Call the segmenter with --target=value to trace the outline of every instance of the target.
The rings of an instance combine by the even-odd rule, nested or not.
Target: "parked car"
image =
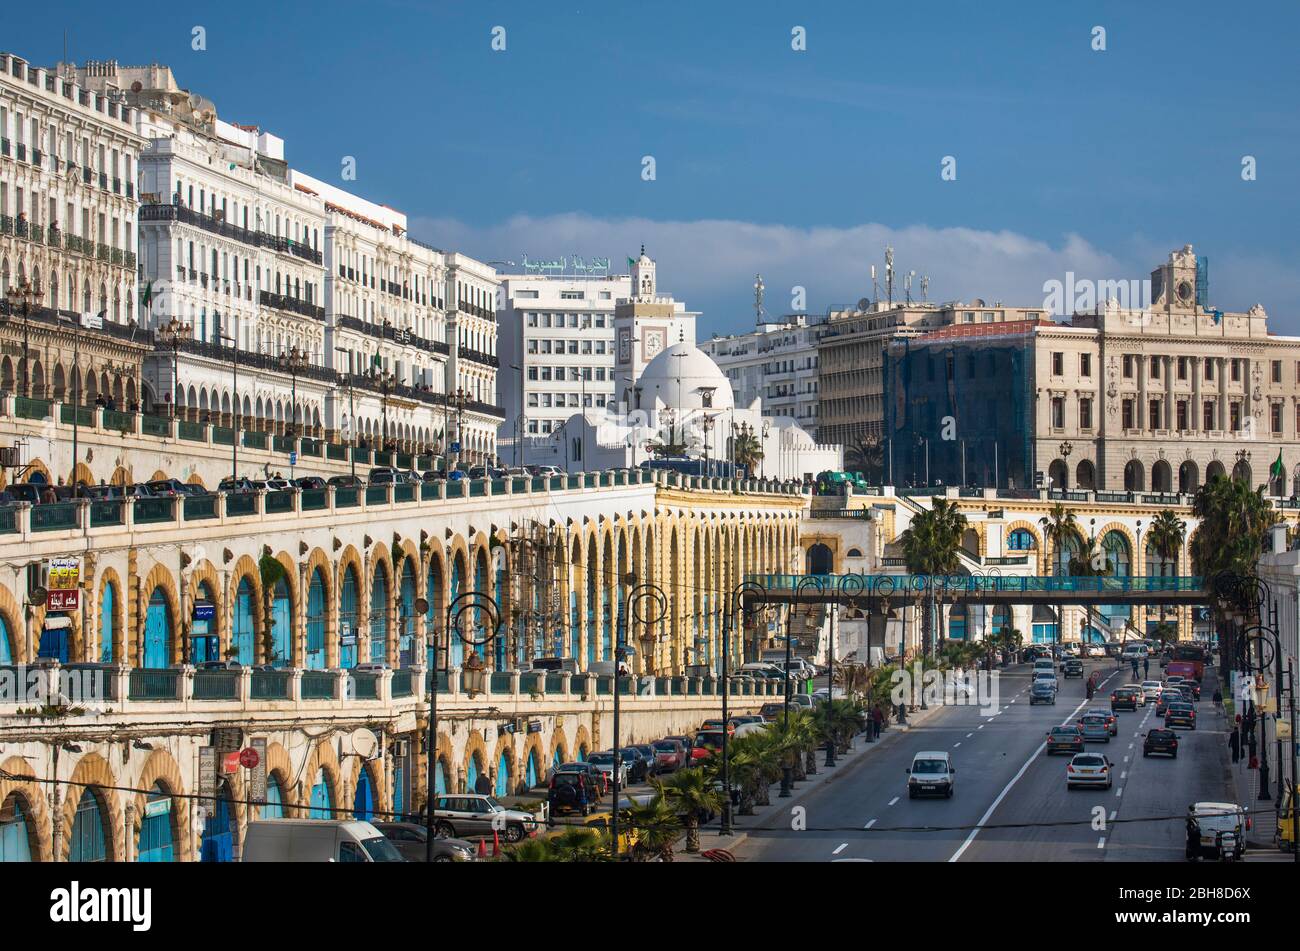
[[[48,485],[39,483],[16,483],[8,486],[7,490],[15,502],[26,502],[33,505],[41,504],[41,494]]]
[[[528,812],[506,809],[494,797],[486,795],[465,794],[453,796],[442,796],[437,799],[434,812],[435,833],[440,837],[459,837],[477,835],[491,836],[495,829],[508,842],[514,843],[537,831],[539,824],[535,816]]]
[[[302,476],[293,480],[293,485],[302,490],[311,489],[322,489],[326,488],[327,484],[325,480],[318,476]]]
[[[663,773],[675,771],[685,765],[687,757],[687,747],[677,740],[665,738],[657,741],[653,745],[658,772]]]
[[[326,480],[328,485],[338,488],[363,488],[365,484],[359,477],[349,474],[331,476]]]
[[[625,747],[620,750],[620,761],[627,765],[629,783],[638,783],[645,782],[649,777],[651,765],[637,747]]]
[[[1049,755],[1059,752],[1081,753],[1085,750],[1083,734],[1077,726],[1058,726],[1051,729],[1047,736],[1045,751]]]
[[[531,467],[535,476],[542,477],[548,477],[565,475],[563,470],[554,465],[537,465]]]
[[[271,491],[281,491],[292,487],[292,482],[279,476],[266,480],[265,487]]]
[[[374,467],[369,472],[367,478],[367,484],[373,486],[391,484],[404,481],[401,471],[391,467]]]
[[[551,776],[563,772],[577,772],[586,775],[591,781],[598,796],[602,797],[609,792],[609,775],[588,761],[564,763],[557,767],[552,768],[550,772]]]
[[[1067,767],[1066,776],[1067,790],[1079,786],[1102,786],[1109,790],[1113,785],[1112,765],[1106,756],[1096,753],[1079,753],[1074,756]]]
[[[639,751],[648,766],[647,778],[655,776],[660,772],[658,758],[652,744],[637,744],[635,748]]]
[[[247,824],[241,856],[241,862],[404,862],[401,854],[385,836],[369,822],[353,820],[268,819],[251,821]]]
[[[691,757],[694,762],[707,759],[717,752],[721,750],[723,732],[719,730],[701,730],[695,736],[692,742]]]
[[[241,670],[243,666],[239,661],[232,658],[233,659],[204,661],[196,665],[196,670]]]
[[[429,470],[422,472],[420,477],[422,482],[429,482],[446,481],[447,475],[445,471],[441,470]]]
[[[1178,741],[1177,734],[1173,730],[1156,728],[1147,732],[1144,738],[1143,749],[1143,756],[1148,757],[1155,754],[1165,754],[1173,758],[1177,758]]]
[[[953,795],[955,782],[955,771],[952,767],[948,752],[944,751],[923,751],[915,754],[912,764],[905,770],[908,774],[907,786],[909,798],[915,798],[919,796],[936,795],[949,798]]]
[[[146,484],[153,495],[163,497],[179,497],[199,495],[207,495],[207,491],[202,485],[184,482],[175,478],[150,481]]]
[[[575,771],[558,771],[552,775],[548,783],[547,798],[550,816],[565,815],[575,813],[585,817],[595,808],[601,797],[589,772]]]
[[[218,487],[218,492],[249,492],[256,491],[256,487],[253,481],[245,477],[240,477],[236,479],[227,477],[220,480]]]
[[[613,786],[615,757],[612,751],[601,751],[588,755],[587,762],[599,769],[609,778],[609,785]],[[625,788],[629,783],[628,777],[630,764],[625,758],[621,758],[618,782],[619,788]]]
[[[691,765],[691,753],[693,738],[688,735],[670,735],[662,738],[664,741],[673,741],[677,742],[681,745],[684,756],[684,760],[681,766],[687,766]]]
[[[701,726],[701,731],[721,731],[723,727],[723,720],[719,718],[713,718],[704,720]],[[734,734],[735,729],[735,725],[728,723],[728,735]]]
[[[371,822],[373,826],[388,840],[407,862],[425,862],[427,854],[427,830],[424,826],[407,822]],[[467,840],[454,838],[439,838],[435,836],[433,862],[457,862],[474,861],[476,857],[475,846]]]

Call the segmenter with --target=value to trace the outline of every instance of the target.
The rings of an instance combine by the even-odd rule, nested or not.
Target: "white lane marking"
[[[1135,745],[1134,743],[1130,743],[1128,747],[1130,750],[1134,749]]]
[[[1123,788],[1124,787],[1120,787],[1120,788],[1116,790],[1116,796],[1117,798],[1122,796]]]
[[[873,818],[864,826],[864,829],[869,829],[876,823],[877,819]]]
[[[1122,771],[1121,774],[1121,780],[1123,780],[1127,778],[1127,771]]]
[[[1045,740],[1033,751],[1017,772],[1001,791],[982,816],[962,844],[948,861],[955,862],[959,860],[962,855],[966,851],[1002,801],[1035,760],[1043,751],[1047,745]],[[1062,722],[1062,726],[1076,715],[1087,704],[1085,699]]]
[[[977,729],[981,730],[983,729],[985,725],[984,724],[980,724]]]
[[[973,733],[968,733],[967,735],[966,733],[966,738],[971,738],[973,735]]]
[[[962,741],[959,741],[954,744],[954,748],[960,747],[962,745]]]
[[[892,806],[898,802],[900,797],[896,796],[888,803],[888,806]]]
[[[1114,821],[1117,815],[1117,810],[1112,810],[1109,816],[1109,821]]]
[[[837,855],[847,848],[847,843],[843,843],[833,851],[832,855]]]

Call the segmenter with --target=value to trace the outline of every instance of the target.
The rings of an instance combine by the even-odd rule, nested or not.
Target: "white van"
[[[320,820],[273,819],[252,821],[247,825],[241,862],[401,862],[405,860],[393,845],[370,822],[351,820]]]
[[[1148,658],[1148,651],[1146,645],[1141,643],[1133,643],[1125,646],[1120,658],[1124,661],[1136,660],[1140,661]]]
[[[955,770],[952,768],[948,752],[944,751],[923,751],[915,754],[911,767],[905,771],[909,774],[908,783],[908,792],[909,798],[928,795],[937,795],[949,798],[953,795]]]

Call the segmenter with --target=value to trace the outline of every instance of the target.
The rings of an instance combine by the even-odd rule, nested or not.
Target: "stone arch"
[[[375,795],[374,810],[380,822],[384,821],[392,811],[391,794],[386,778],[385,771],[380,760],[363,761],[360,756],[350,756],[347,771],[347,787],[353,799],[339,804],[346,814],[338,818],[352,818],[355,796],[362,771],[366,772]]]
[[[449,777],[455,784],[459,792],[462,781],[462,776],[468,777],[468,768],[472,757],[477,754],[484,770],[495,768],[495,761],[489,757],[487,746],[481,731],[471,730],[464,748],[461,760],[457,767],[457,775]],[[469,793],[474,790],[464,790]]]
[[[1124,468],[1124,487],[1126,491],[1145,491],[1145,469],[1143,463],[1136,459],[1129,459]]]
[[[491,774],[494,794],[499,781],[498,772],[500,760],[504,754],[508,763],[509,769],[507,787],[507,794],[512,795],[517,794],[520,781],[520,767],[521,761],[515,749],[515,736],[511,734],[506,734],[498,737],[488,766]],[[465,765],[468,770],[468,758]]]
[[[1158,460],[1151,466],[1151,488],[1153,492],[1168,493],[1173,491],[1173,483],[1172,470],[1169,462],[1163,458]]]
[[[1134,532],[1121,521],[1113,521],[1105,524],[1096,532],[1097,545],[1104,550],[1104,541],[1111,532],[1118,534],[1124,539],[1128,547],[1129,563],[1129,572],[1131,576],[1136,576],[1141,573],[1139,561],[1141,557],[1138,548]]]
[[[95,485],[96,481],[93,473],[89,466],[79,460],[74,467],[72,484],[77,485]]]
[[[61,854],[58,861],[69,862],[71,835],[79,802],[85,788],[91,788],[98,803],[106,835],[106,858],[112,862],[123,862],[122,812],[118,794],[113,788],[118,782],[105,759],[95,752],[81,755],[68,782],[63,785],[65,793],[61,818]]]
[[[1178,472],[1178,493],[1183,494],[1194,494],[1199,487],[1199,467],[1193,459],[1186,459],[1180,464]]]
[[[186,791],[179,766],[169,751],[156,747],[146,760],[134,785],[137,789],[134,798],[135,806],[132,833],[133,847],[130,854],[134,857],[139,855],[139,837],[141,833],[147,796],[145,790],[152,790],[155,783],[161,783],[165,792],[172,796],[185,795]],[[190,831],[188,799],[173,799],[171,831],[175,848],[175,861],[191,861],[193,843]]]
[[[1069,488],[1069,475],[1067,463],[1062,459],[1059,458],[1052,461],[1049,466],[1048,476],[1051,489],[1060,490],[1065,490]]]
[[[97,589],[98,594],[93,614],[96,634],[96,645],[102,649],[106,633],[102,630],[102,609],[106,588],[111,584],[113,589],[113,611],[111,619],[112,629],[107,634],[113,658],[125,658],[127,592],[115,569],[110,566],[106,566],[100,571]],[[85,638],[86,660],[92,662],[98,659],[91,649],[91,638]]]
[[[267,743],[265,763],[268,779],[273,775],[278,778],[282,797],[282,805],[286,817],[296,816],[298,804],[297,785],[293,781],[294,772],[290,755],[281,742],[271,741]]]
[[[53,483],[54,479],[51,474],[50,470],[43,460],[38,459],[33,461],[29,464],[26,479],[29,481],[43,481],[49,483]],[[44,478],[41,479],[33,479],[33,476],[38,474]]]
[[[1096,470],[1093,461],[1089,459],[1082,459],[1077,464],[1075,474],[1075,483],[1077,488],[1081,490],[1093,490],[1097,489],[1096,480]]]
[[[393,566],[388,547],[382,542],[375,542],[367,556],[366,571],[363,579],[364,599],[363,605],[366,621],[367,645],[362,657],[364,663],[372,658],[371,649],[373,634],[371,623],[372,608],[376,571],[382,572],[387,594],[383,608],[387,643],[385,651],[384,662],[395,665],[396,655],[395,651],[396,607],[393,595],[395,591]]]
[[[29,775],[33,767],[20,756],[12,756],[0,763],[0,807],[9,800],[10,796],[17,796],[29,821],[29,850],[34,861],[47,862],[52,861],[52,828],[48,810],[46,793],[40,784],[19,779],[3,778]]]
[[[570,757],[576,759],[579,752],[585,748],[587,753],[592,752],[592,742],[588,727],[584,724],[579,724],[576,729],[572,745],[570,749]]]
[[[130,484],[132,480],[131,472],[130,468],[119,465],[115,468],[109,481],[109,484],[117,486],[124,486]]]
[[[530,755],[535,755],[537,768],[537,778],[540,783],[546,783],[546,773],[552,762],[545,757],[547,746],[541,734],[528,734],[518,762],[515,779],[515,790],[517,795],[525,795],[529,789],[524,785],[527,780],[527,766]]]
[[[335,818],[341,818],[339,810],[346,808],[341,800],[342,792],[342,776],[337,755],[331,742],[327,739],[321,739],[312,748],[294,785],[293,793],[296,806],[300,818],[307,818],[309,813],[310,790],[318,771],[323,771],[329,785],[332,795],[331,807],[335,810],[332,814]]]
[[[554,761],[558,751],[561,763],[570,761],[570,749],[563,726],[557,724],[553,727],[549,750],[549,755],[544,765],[547,770]]]

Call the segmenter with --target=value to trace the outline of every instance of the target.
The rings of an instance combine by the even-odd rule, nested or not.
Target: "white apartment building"
[[[452,344],[448,371],[450,383],[454,388],[449,395],[448,431],[452,433],[451,455],[473,465],[498,459],[497,438],[503,415],[497,404],[497,374],[499,367],[497,348],[497,298],[499,279],[493,267],[457,252],[447,252],[445,258],[448,293],[456,303],[455,310],[448,314],[448,339]]]
[[[501,401],[506,414],[500,433],[503,459],[513,465],[531,462],[525,444],[536,443],[550,462],[552,434],[580,407],[603,407],[614,399],[614,310],[616,301],[631,296],[631,275],[573,276],[503,274],[499,291],[501,378]],[[521,432],[522,436],[516,449],[516,435]]]
[[[790,314],[779,322],[765,322],[749,333],[713,337],[700,345],[700,349],[714,360],[732,385],[737,405],[748,406],[756,399],[762,400],[762,416],[793,419],[810,436],[816,437],[819,394],[818,342],[821,324],[810,324],[806,314]]]
[[[138,399],[141,361],[148,346],[131,340],[132,303],[136,294],[136,165],[144,142],[135,130],[136,112],[120,98],[87,87],[72,70],[62,66],[53,70],[36,66],[13,54],[0,52],[0,300],[15,290],[15,313],[10,315],[8,301],[0,305],[0,388],[26,396],[64,400],[71,391],[84,403],[106,394],[125,408]],[[83,332],[75,342],[72,331],[80,323]]]

